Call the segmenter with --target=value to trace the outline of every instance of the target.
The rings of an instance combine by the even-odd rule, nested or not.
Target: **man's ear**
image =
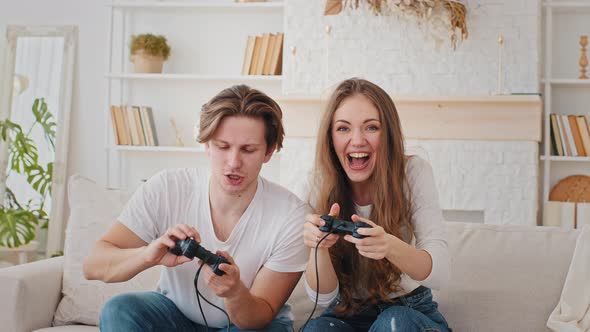
[[[267,163],[271,158],[276,149],[276,146],[274,146],[266,152],[264,160],[264,163]]]

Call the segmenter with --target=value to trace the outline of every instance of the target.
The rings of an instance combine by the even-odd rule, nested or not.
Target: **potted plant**
[[[170,48],[165,37],[160,35],[155,35],[147,33],[149,34],[132,35],[130,48],[131,60],[134,64],[136,74],[137,73],[161,73],[162,71],[163,62],[170,56]]]
[[[18,124],[7,119],[0,122],[0,140],[10,142],[9,147],[7,177],[13,172],[23,176],[30,187],[37,193],[37,197],[26,202],[22,202],[9,187],[6,187],[0,201],[0,247],[16,248],[26,244],[35,239],[39,227],[46,230],[49,219],[46,202],[51,197],[53,166],[53,162],[49,162],[45,167],[41,164],[38,152],[41,142],[36,142],[33,138],[33,131],[38,129],[42,132],[46,142],[45,144],[52,153],[55,149],[56,127],[57,125],[52,114],[48,109],[44,98],[38,98],[33,102],[32,111],[35,119],[30,128],[23,128]]]

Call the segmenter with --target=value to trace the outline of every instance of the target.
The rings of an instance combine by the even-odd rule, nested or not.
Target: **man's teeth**
[[[361,158],[368,157],[368,154],[366,153],[350,153],[349,156],[353,158]]]

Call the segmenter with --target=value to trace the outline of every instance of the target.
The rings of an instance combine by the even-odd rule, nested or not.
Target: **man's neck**
[[[258,181],[255,181],[255,183],[244,191],[238,194],[229,194],[213,183],[210,183],[209,188],[209,201],[213,225],[218,239],[225,241],[229,236],[234,227],[239,221],[241,217],[253,199],[257,191]]]

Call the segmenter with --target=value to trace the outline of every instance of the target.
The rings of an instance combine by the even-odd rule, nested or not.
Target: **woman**
[[[320,125],[317,146],[311,203],[317,214],[307,215],[304,230],[304,244],[312,249],[305,274],[306,289],[314,302],[318,291],[318,304],[330,306],[322,315],[306,324],[305,331],[325,331],[335,327],[340,331],[450,331],[449,327],[433,301],[430,288],[439,289],[447,283],[449,274],[447,243],[431,167],[417,156],[406,156],[399,118],[393,102],[386,92],[376,85],[366,80],[354,78],[341,82],[332,95]],[[362,228],[357,232],[368,237],[360,239],[349,235],[328,234],[318,230],[324,223],[319,214],[328,214],[344,220],[361,221],[371,224],[372,228]],[[319,277],[319,290],[315,277]]]

